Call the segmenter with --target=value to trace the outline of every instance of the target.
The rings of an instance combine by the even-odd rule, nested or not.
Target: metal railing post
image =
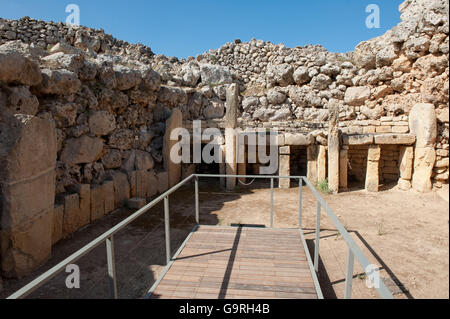
[[[169,211],[169,197],[167,196],[165,197],[164,198],[164,211],[165,225],[165,229],[166,249],[166,261],[168,265],[172,257],[171,256],[170,237],[170,230]]]
[[[195,176],[195,216],[196,224],[199,224],[199,200],[198,183],[198,176]]]
[[[107,255],[108,273],[109,282],[111,298],[114,299],[118,299],[117,283],[116,278],[115,258],[114,251],[114,245],[113,236],[111,236],[105,240],[106,244]]]
[[[300,178],[299,181],[299,199],[298,216],[298,226],[300,230],[302,227],[302,178]]]
[[[319,251],[320,231],[320,225],[321,205],[319,201],[317,203],[316,223],[316,232],[315,241],[314,260],[314,267],[316,272],[318,273],[319,265]]]
[[[274,180],[275,179],[271,178],[271,186],[270,201],[271,199],[270,208],[270,227],[273,228],[274,210]]]
[[[344,298],[346,299],[350,299],[352,295],[352,281],[353,277],[354,259],[354,255],[350,247],[348,248],[347,265],[346,273],[345,286],[345,291]]]

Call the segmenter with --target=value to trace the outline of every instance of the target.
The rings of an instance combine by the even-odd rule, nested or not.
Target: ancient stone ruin
[[[311,182],[327,181],[332,193],[356,185],[372,192],[378,191],[381,184],[394,183],[402,190],[426,192],[448,183],[449,173],[449,81],[449,47],[448,0],[406,0],[400,7],[402,22],[382,36],[358,44],[354,51],[344,54],[327,52],[322,46],[287,47],[253,39],[247,43],[236,40],[194,58],[180,59],[155,54],[147,47],[118,40],[100,30],[23,18],[19,20],[0,19],[0,266],[3,277],[22,277],[45,262],[51,254],[52,245],[86,225],[125,205],[138,209],[149,199],[169,188],[198,169],[194,164],[173,164],[168,155],[173,144],[169,137],[171,130],[178,127],[192,129],[192,120],[203,120],[203,125],[221,129],[228,127],[278,129],[279,175],[306,175]],[[217,174],[256,174],[260,165],[234,162],[234,138],[226,136],[220,143],[229,164],[213,168]],[[229,178],[224,185],[232,189],[238,181]],[[289,180],[281,180],[279,187],[291,187]]]

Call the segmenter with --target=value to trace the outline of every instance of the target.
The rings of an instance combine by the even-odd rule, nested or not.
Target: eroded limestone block
[[[319,149],[318,150],[318,145],[311,145],[307,147],[307,179],[312,183],[318,182],[317,181],[318,177],[317,172],[317,160]]]
[[[54,209],[53,220],[52,244],[53,245],[59,241],[63,238],[63,229],[64,209],[64,205],[62,204],[58,204],[60,205],[55,205]]]
[[[125,173],[114,171],[111,175],[112,180],[114,185],[114,197],[115,207],[116,209],[125,205],[127,201],[130,197],[130,187],[127,175]]]
[[[40,265],[50,256],[52,242],[53,224],[53,215],[55,190],[56,140],[56,131],[54,122],[29,115],[17,114],[0,123],[0,212],[0,244],[1,248],[0,255],[2,259],[1,265],[4,275],[8,277],[22,276],[27,274]]]
[[[168,173],[166,172],[160,172],[156,174],[156,175],[158,183],[158,192],[161,194],[168,190],[169,188],[168,177]]]
[[[343,138],[343,144],[346,145],[366,145],[373,144],[374,140],[374,139],[373,135],[369,134],[359,134],[355,135],[343,135],[342,140]]]
[[[172,187],[178,183],[181,179],[181,163],[174,163],[170,157],[170,153],[172,148],[178,141],[170,139],[171,132],[178,128],[182,128],[182,112],[178,109],[174,109],[170,118],[166,122],[166,129],[164,137],[163,147],[164,163],[164,168],[168,171],[169,187]]]
[[[105,215],[104,196],[104,188],[100,185],[95,185],[91,187],[91,222],[92,222],[101,218]]]
[[[279,155],[279,175],[282,176],[290,176],[290,155]],[[290,179],[284,178],[279,180],[279,188],[290,188]]]
[[[385,134],[378,134],[374,136],[375,145],[376,144],[393,144],[412,145],[416,140],[416,139],[415,135],[411,134],[402,134],[389,133]]]
[[[317,160],[317,182],[319,182],[324,181],[327,177],[327,147],[322,145],[318,145],[319,148]]]
[[[410,132],[416,136],[416,148],[430,147],[434,147],[436,142],[437,132],[437,121],[436,117],[435,108],[433,104],[425,103],[420,103],[414,105],[410,112],[409,116],[409,120]]]
[[[407,180],[411,180],[412,176],[413,163],[414,153],[414,148],[411,146],[402,146],[401,148],[400,146],[399,159],[398,161],[399,165],[400,177],[403,179]]]
[[[344,190],[347,189],[348,185],[348,149],[343,149],[340,151],[339,158],[339,187]]]
[[[99,138],[92,138],[88,136],[84,135],[80,137],[68,139],[65,143],[65,147],[64,147],[60,157],[61,160],[69,165],[81,164],[86,163],[91,163],[97,161],[100,157],[102,153],[103,147],[103,140]]]
[[[114,186],[114,182],[112,181],[105,181],[102,185],[104,196],[104,207],[105,215],[111,213],[115,208],[115,203]]]
[[[378,145],[369,145],[368,149],[367,166],[365,184],[365,189],[370,192],[378,192],[379,184],[379,162],[381,154],[381,147]]]
[[[297,145],[306,146],[312,144],[314,141],[314,137],[310,134],[304,135],[306,134],[294,133],[285,133],[284,135],[284,139],[285,145]]]
[[[432,188],[431,177],[434,165],[436,158],[436,153],[434,147],[416,147],[414,154],[414,170],[412,178],[412,187],[416,190],[420,192],[429,192]]]

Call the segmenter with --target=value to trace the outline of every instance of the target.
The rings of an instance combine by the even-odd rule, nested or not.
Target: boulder
[[[66,142],[60,157],[60,160],[70,166],[77,165],[75,164],[91,163],[97,161],[100,157],[102,153],[104,144],[102,139],[98,138],[94,138],[84,135],[78,138],[73,138],[66,140]]]
[[[0,88],[0,120],[5,120],[9,117],[18,114],[35,115],[38,111],[39,102],[36,96],[32,95],[28,88],[24,86],[14,86],[12,87],[4,86]]]
[[[366,86],[360,86],[356,87],[348,87],[345,93],[344,102],[348,105],[352,106],[356,106],[363,105],[366,100],[370,97],[371,92],[370,87]]]
[[[42,80],[41,72],[38,64],[29,59],[25,57],[20,53],[15,51],[6,50],[3,44],[0,48],[0,82],[16,84],[21,84],[30,86],[34,86],[39,84]]]
[[[76,74],[70,71],[64,69],[54,70],[46,69],[42,69],[42,82],[39,86],[40,92],[44,94],[67,95],[73,94],[79,91],[81,87],[81,83]]]
[[[232,75],[228,67],[210,64],[200,64],[200,68],[201,80],[202,84],[207,85],[215,85],[227,83],[232,83]]]
[[[290,85],[294,83],[294,78],[293,76],[294,70],[292,66],[288,64],[284,64],[276,65],[269,63],[267,67],[266,74],[266,79],[269,85],[273,86],[278,85],[283,87]]]
[[[88,123],[89,127],[91,133],[97,136],[102,136],[107,135],[116,128],[116,124],[114,115],[106,111],[95,111],[90,114]]]

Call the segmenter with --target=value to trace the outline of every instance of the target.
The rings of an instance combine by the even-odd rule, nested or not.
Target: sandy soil
[[[422,194],[411,191],[405,192],[392,188],[376,193],[368,193],[362,190],[353,190],[335,195],[322,195],[369,260],[380,269],[380,276],[397,298],[449,298],[449,215],[448,202],[436,192]],[[165,263],[164,230],[162,206],[157,206],[115,236],[119,298],[141,298],[160,275]],[[224,192],[211,181],[200,186],[201,223],[213,225],[248,224],[270,224],[270,194],[268,184],[255,182],[249,187],[240,186],[235,192]],[[67,289],[64,284],[67,274],[63,272],[29,296],[35,298],[109,298],[105,246],[101,245],[78,261],[81,273],[81,289]],[[343,298],[344,283],[347,254],[347,246],[324,211],[321,218],[320,249],[320,265],[319,278],[325,298]],[[28,277],[17,280],[3,280],[4,291],[0,293],[0,297],[5,297],[30,281],[130,214],[128,210],[122,209],[75,233],[72,238],[64,240],[53,247],[53,255],[49,262]],[[194,199],[192,186],[188,186],[172,196],[170,201],[172,250],[176,250],[194,225],[193,210]],[[274,227],[298,227],[298,187],[285,190],[276,189],[274,199],[275,216]],[[303,187],[303,227],[311,254],[314,248],[316,201],[311,191]],[[355,263],[353,286],[353,298],[378,298],[376,291],[366,286],[362,268]]]

